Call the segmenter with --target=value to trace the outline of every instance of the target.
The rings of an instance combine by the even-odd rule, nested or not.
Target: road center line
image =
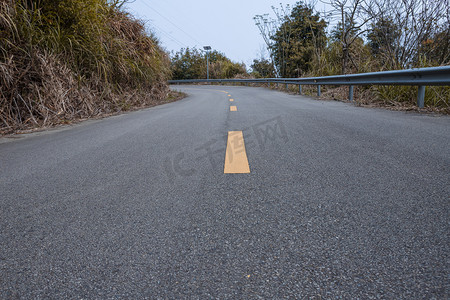
[[[244,140],[242,131],[229,131],[228,134],[227,145],[226,149],[224,169],[224,173],[250,173],[249,165],[246,153]]]
[[[233,102],[235,100],[233,99],[229,99],[230,102]]]
[[[230,111],[237,111],[237,107],[235,106],[230,106]]]

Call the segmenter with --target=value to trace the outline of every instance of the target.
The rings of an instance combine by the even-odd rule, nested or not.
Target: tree
[[[397,68],[407,68],[431,65],[439,65],[448,62],[449,48],[450,9],[448,4],[448,0],[441,1],[427,0],[377,0],[367,7],[367,14],[375,20],[374,26],[383,25],[384,21],[384,27],[372,32],[384,45],[391,44],[392,49],[382,54],[388,56],[392,62],[391,65]]]
[[[274,41],[270,48],[273,54],[273,58],[274,62],[277,67],[279,72],[282,77],[299,77],[306,72],[310,70],[310,64],[313,59],[313,56],[319,54],[316,52],[324,48],[326,40],[325,30],[326,26],[326,22],[320,18],[319,14],[314,13],[313,7],[302,2],[298,2],[289,15],[284,17],[284,21],[271,38]]]
[[[252,75],[256,77],[257,78],[271,78],[275,77],[275,70],[272,63],[267,59],[263,58],[259,59],[255,59],[253,60],[253,64],[251,65],[252,71]]]
[[[332,41],[341,41],[344,35],[347,34],[349,38],[352,38],[358,35],[358,31],[352,24],[350,19],[348,18],[344,18],[345,20],[344,26],[340,20],[331,32],[331,36],[330,37]]]
[[[185,49],[182,49],[178,52],[172,57],[172,79],[195,79],[206,78],[206,63],[204,58],[204,54],[195,48],[191,49],[189,47]]]
[[[446,65],[450,63],[450,26],[447,25],[446,28],[442,28],[433,33],[430,38],[422,41],[418,50],[419,56],[425,59],[427,64],[436,65]]]
[[[399,53],[396,43],[397,39],[400,34],[400,32],[397,24],[395,24],[391,17],[381,17],[374,21],[370,26],[367,36],[369,46],[372,54],[376,60],[381,69],[392,69],[396,67],[398,59]]]
[[[172,79],[202,79],[207,77],[206,57],[206,53],[195,48],[186,48],[179,51],[172,56]],[[209,59],[210,67],[209,65],[210,77],[211,79],[232,78],[239,74],[246,74],[246,70],[245,65],[239,63],[233,62],[222,53],[216,50],[209,52]]]
[[[289,4],[284,7],[280,3],[280,7],[271,6],[272,10],[275,14],[276,18],[274,19],[268,16],[270,14],[257,15],[254,17],[255,23],[259,30],[266,44],[269,54],[272,66],[275,71],[275,74],[280,74],[281,72],[278,66],[274,62],[274,56],[273,49],[274,41],[272,38],[276,33],[281,26],[289,16],[291,12],[291,8]],[[290,32],[284,32],[283,37],[286,41],[289,39]]]
[[[337,14],[340,18],[338,25],[333,34],[340,43],[342,48],[342,74],[346,74],[348,70],[350,61],[352,60],[350,48],[361,35],[367,31],[366,26],[374,16],[367,14],[368,6],[369,8],[372,4],[370,0],[332,0],[328,2],[337,12]]]

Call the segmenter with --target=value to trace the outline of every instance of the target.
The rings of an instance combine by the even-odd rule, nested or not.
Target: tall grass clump
[[[170,76],[170,62],[168,56],[161,48],[158,41],[152,34],[145,31],[144,24],[121,9],[123,1],[91,0],[0,0],[0,132],[13,132],[17,130],[68,122],[75,119],[85,118],[153,104],[158,100],[165,99],[168,93],[167,80]]]

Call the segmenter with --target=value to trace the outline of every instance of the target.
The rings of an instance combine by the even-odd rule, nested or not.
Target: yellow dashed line
[[[250,173],[249,165],[246,153],[244,140],[242,131],[228,131],[228,137],[225,158],[224,173]]]
[[[245,147],[245,144],[242,131],[228,131],[228,137],[225,158],[224,173],[228,174],[235,173],[250,173],[250,170]],[[237,106],[230,106],[230,111],[237,111]],[[231,97],[231,94],[228,94],[228,92],[220,90],[213,90],[221,92],[227,93],[228,97]],[[228,100],[233,103],[234,99],[231,98]],[[248,274],[247,278],[251,276]],[[203,90],[202,88],[197,90]],[[190,88],[193,89],[198,89],[196,88]]]

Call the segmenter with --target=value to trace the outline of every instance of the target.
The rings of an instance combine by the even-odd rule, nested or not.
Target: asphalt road
[[[320,101],[260,88],[216,86],[175,86],[190,96],[178,102],[55,130],[0,140],[0,299],[178,299],[187,298],[270,299],[291,298],[330,299],[444,299],[449,297],[449,267],[450,117],[363,108],[340,102]],[[228,161],[243,154],[250,173],[223,174],[229,131],[242,131],[243,140],[229,154]],[[229,111],[232,104],[238,111]]]

